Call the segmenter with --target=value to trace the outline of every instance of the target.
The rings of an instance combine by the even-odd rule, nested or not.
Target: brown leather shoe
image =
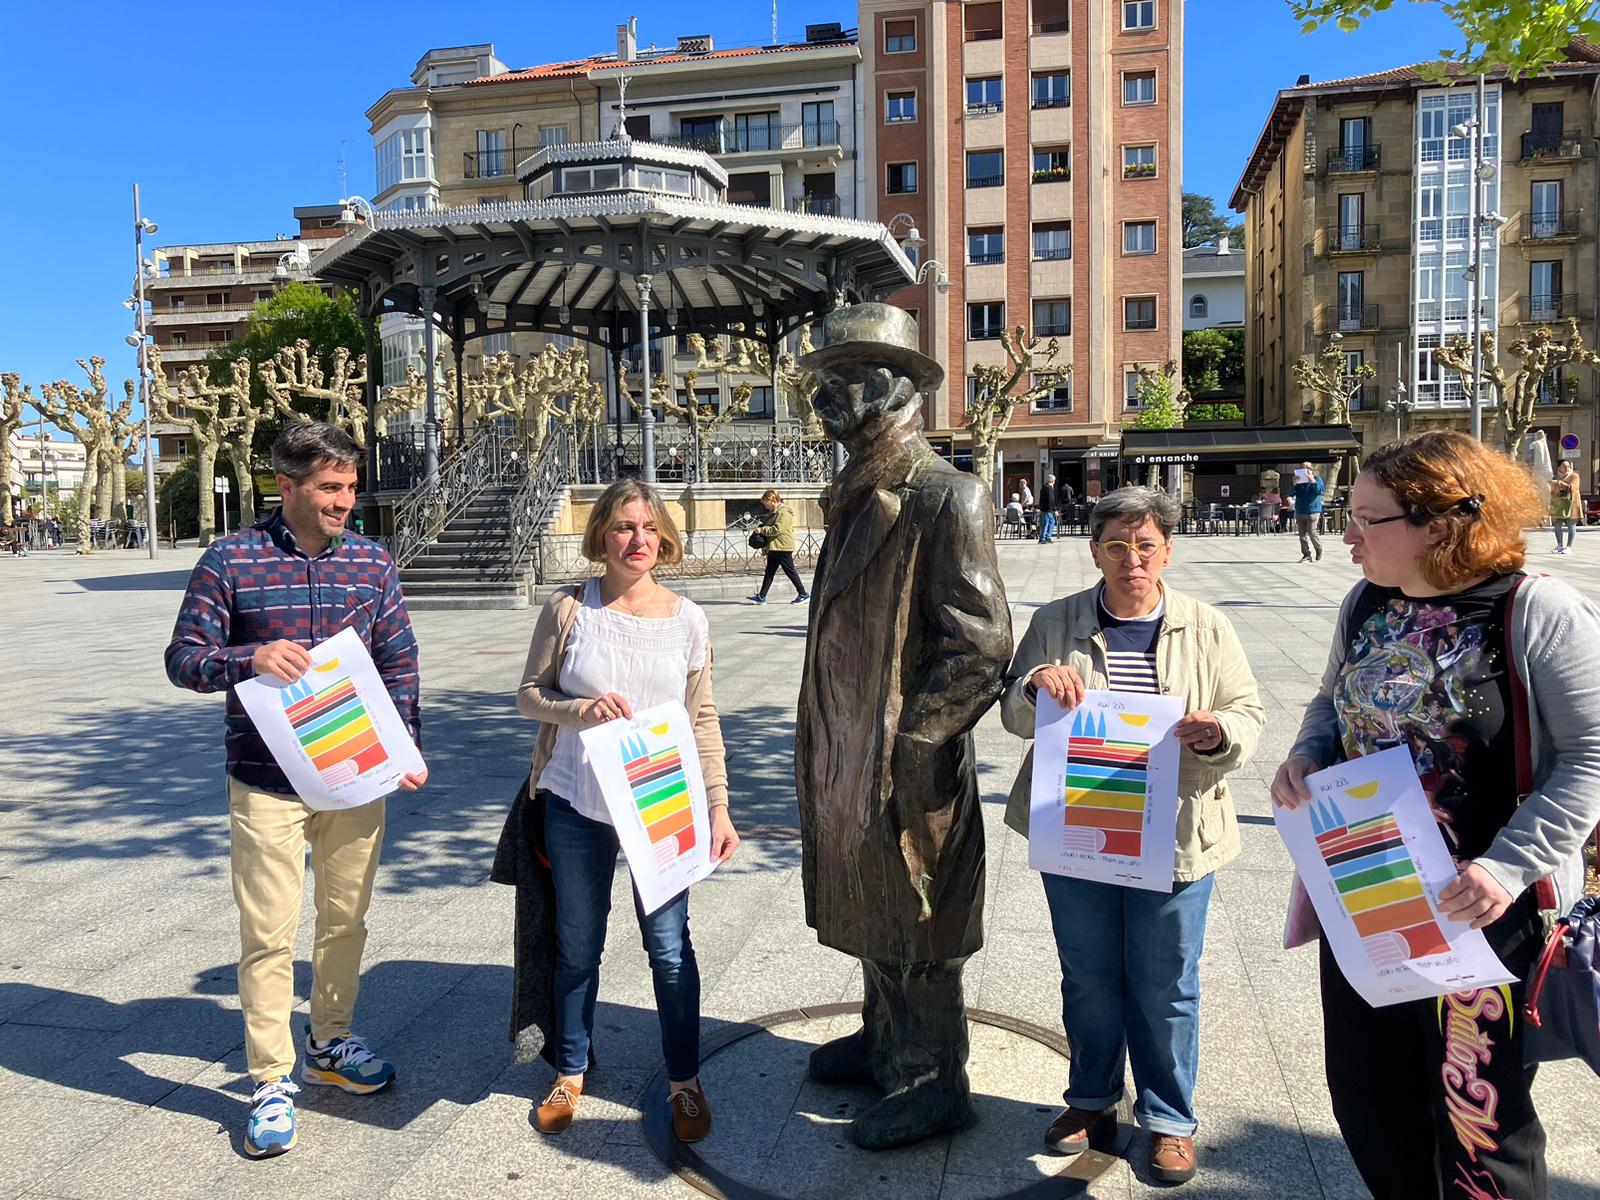
[[[1069,1107],[1049,1125],[1044,1140],[1047,1146],[1059,1153],[1069,1156],[1079,1154],[1095,1143],[1104,1143],[1114,1136],[1118,1124],[1115,1107],[1103,1110],[1085,1110],[1074,1107]]]
[[[712,1120],[711,1113],[703,1092],[692,1088],[686,1088],[674,1092],[669,1099],[674,1136],[681,1142],[690,1143],[701,1141],[710,1132]]]
[[[1196,1171],[1196,1162],[1194,1144],[1192,1137],[1174,1135],[1154,1134],[1151,1141],[1149,1165],[1152,1175],[1157,1181],[1170,1184],[1181,1184],[1192,1178]]]
[[[535,1110],[535,1123],[540,1132],[547,1134],[557,1134],[568,1128],[574,1119],[576,1107],[583,1088],[583,1080],[567,1077],[558,1078],[543,1102]]]

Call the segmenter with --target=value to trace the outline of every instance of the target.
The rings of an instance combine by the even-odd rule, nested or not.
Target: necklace
[[[621,605],[622,597],[620,596],[607,603],[607,607],[621,606],[622,610],[636,617],[644,617],[651,604],[662,589],[660,584],[652,579],[653,588],[645,600],[640,602],[637,607],[631,602],[625,605]]]

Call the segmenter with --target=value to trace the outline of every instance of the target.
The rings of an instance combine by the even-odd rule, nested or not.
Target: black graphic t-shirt
[[[1334,701],[1343,752],[1347,759],[1406,744],[1447,845],[1459,861],[1485,854],[1498,831],[1510,820],[1517,803],[1511,696],[1505,649],[1506,599],[1519,575],[1499,576],[1452,595],[1413,599],[1396,590],[1368,586],[1354,604],[1345,634],[1350,640],[1345,665],[1335,686]]]

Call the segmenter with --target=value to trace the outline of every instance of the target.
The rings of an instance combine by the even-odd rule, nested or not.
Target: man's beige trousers
[[[237,984],[245,1021],[248,1070],[253,1081],[292,1074],[299,1055],[289,1021],[294,1004],[293,945],[300,915],[307,845],[311,849],[316,917],[312,962],[313,980],[310,1003],[312,1037],[322,1040],[349,1035],[359,984],[360,966],[367,934],[364,921],[379,861],[384,824],[384,800],[336,812],[311,810],[295,796],[256,790],[229,777],[232,888],[240,917],[241,951]]]

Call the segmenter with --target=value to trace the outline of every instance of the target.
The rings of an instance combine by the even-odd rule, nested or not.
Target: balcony
[[[1068,182],[1071,178],[1071,172],[1070,167],[1057,167],[1032,171],[1032,183],[1049,183]]]
[[[656,137],[650,139],[657,144],[699,151],[716,156],[752,153],[792,153],[807,150],[826,150],[836,155],[846,147],[840,122],[830,121],[809,121],[786,127],[769,124],[740,127],[726,123],[716,128],[693,133]]]
[[[1348,399],[1350,412],[1365,412],[1380,411],[1383,407],[1378,385],[1371,381],[1356,382],[1348,377],[1345,381],[1345,394]]]
[[[1375,304],[1363,305],[1342,305],[1325,307],[1319,314],[1317,332],[1323,334],[1336,332],[1376,331],[1379,327],[1379,306]]]
[[[1520,321],[1525,324],[1544,324],[1580,317],[1580,297],[1575,294],[1559,295],[1534,295],[1524,299],[1521,306]]]
[[[1003,251],[986,251],[988,252],[973,253],[968,256],[968,265],[991,265],[1004,263],[1005,257]]]
[[[1071,244],[1047,244],[1041,245],[1036,243],[1033,252],[1033,261],[1040,262],[1071,260],[1072,255]]]
[[[1048,322],[1039,324],[1034,327],[1033,333],[1040,337],[1063,337],[1070,336],[1071,332],[1070,321],[1052,323]]]
[[[1580,158],[1583,152],[1582,132],[1576,129],[1557,131],[1528,131],[1523,134],[1521,140],[1521,157],[1524,161],[1542,159],[1570,160]]]
[[[1533,212],[1524,217],[1520,240],[1525,243],[1549,242],[1576,239],[1579,235],[1579,212]]]
[[[463,152],[463,179],[479,179],[511,176],[514,172],[515,164],[511,149],[493,149]]]
[[[808,194],[794,198],[790,205],[790,211],[817,215],[837,217],[842,214],[842,199],[836,194]]]
[[[1004,112],[1003,100],[990,102],[976,103],[969,102],[965,105],[964,112],[967,117],[998,115]]]
[[[1329,225],[1325,231],[1324,250],[1326,254],[1359,253],[1371,253],[1380,249],[1379,227],[1375,224],[1347,225]]]
[[[966,180],[967,189],[1001,188],[1004,186],[1004,174],[998,175],[969,175]]]
[[[1070,106],[1070,97],[1066,95],[1035,95],[1032,100],[1032,108],[1036,110],[1043,109],[1065,108]]]
[[[1342,146],[1332,148],[1328,151],[1326,173],[1330,175],[1379,171],[1381,146],[1375,144],[1370,145]]]

